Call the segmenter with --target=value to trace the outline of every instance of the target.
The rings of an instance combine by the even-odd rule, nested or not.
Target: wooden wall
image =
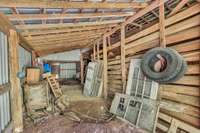
[[[188,69],[186,73],[183,78],[178,81],[174,83],[168,84],[164,84],[160,86],[161,107],[160,111],[158,125],[165,125],[165,123],[161,116],[166,115],[171,118],[174,118],[181,121],[198,128],[200,128],[200,63],[200,5],[196,5],[166,19],[166,40],[167,46],[176,50],[184,57],[188,64]],[[148,50],[155,47],[159,47],[159,24],[157,23],[125,39],[126,45],[125,44],[126,64],[126,71],[128,74],[128,68],[130,63],[130,59],[135,58],[139,58]],[[112,98],[115,92],[122,92],[122,83],[121,64],[120,55],[116,56],[108,59],[108,94]],[[119,48],[119,42],[112,45],[112,47]],[[107,47],[111,50],[112,48]]]

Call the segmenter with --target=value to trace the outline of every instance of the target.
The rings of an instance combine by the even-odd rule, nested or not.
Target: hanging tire
[[[181,70],[182,66],[182,58],[180,58],[180,55],[174,50],[170,48],[154,48],[147,52],[143,57],[141,65],[142,70],[145,76],[146,76],[149,78],[158,82],[166,82],[170,79],[174,78]],[[160,72],[155,71],[154,67],[157,61],[158,62],[160,59],[156,56],[159,55],[163,57],[165,59],[166,63],[165,69]]]
[[[187,69],[187,64],[185,60],[184,59],[180,54],[176,53],[179,58],[182,62],[180,70],[176,69],[178,70],[172,74],[171,75],[171,76],[161,79],[157,80],[157,82],[162,83],[169,83],[174,82],[178,80],[182,77],[183,77]]]
[[[185,60],[184,61],[183,57],[181,57],[182,59],[182,66],[180,72],[174,77],[173,77],[167,81],[163,83],[171,83],[177,81],[183,77],[187,70],[187,64]]]

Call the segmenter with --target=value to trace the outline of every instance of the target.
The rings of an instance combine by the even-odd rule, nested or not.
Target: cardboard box
[[[40,81],[40,69],[38,68],[27,68],[27,78],[26,79],[27,83],[36,83]]]

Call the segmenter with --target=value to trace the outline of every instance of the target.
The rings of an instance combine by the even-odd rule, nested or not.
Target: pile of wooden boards
[[[90,62],[88,65],[87,74],[84,87],[84,92],[83,92],[85,96],[101,96],[102,90],[102,76],[103,66],[102,62],[98,61],[100,62],[94,61],[96,62]]]
[[[185,122],[189,126],[200,128],[200,109],[199,111],[200,103],[200,75],[200,71],[199,67],[200,57],[200,5],[198,4],[189,8],[166,19],[166,37],[167,47],[173,48],[177,51],[184,57],[188,64],[188,69],[184,77],[175,83],[162,85],[160,87],[160,97],[166,106],[161,107],[160,113],[164,114],[171,118],[179,120]],[[126,72],[129,68],[130,59],[136,58],[140,58],[146,51],[152,48],[159,46],[159,22],[127,38],[126,39],[125,51],[126,57]],[[122,88],[121,63],[120,56],[113,57],[115,58],[108,59],[108,79],[109,93],[111,97],[116,92],[122,92]],[[108,49],[116,48],[120,46],[120,41],[118,43],[111,45]],[[158,124],[165,126],[162,122],[164,118],[160,117],[159,118]]]

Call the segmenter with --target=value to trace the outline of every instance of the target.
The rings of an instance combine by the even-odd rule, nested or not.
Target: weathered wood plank
[[[173,83],[174,84],[187,85],[196,86],[200,86],[200,77],[198,76],[185,76],[183,77],[179,80]]]
[[[108,68],[107,55],[107,40],[106,42],[107,38],[106,36],[103,36],[103,84],[104,90],[103,88],[104,92],[103,90],[104,94],[104,98],[107,99],[108,93],[108,84],[107,86],[108,82],[108,73],[107,66]]]
[[[184,95],[171,92],[167,92],[163,91],[161,94],[161,97],[167,99],[181,103],[182,103],[198,107],[200,107],[200,102],[198,97]]]
[[[200,111],[198,107],[196,107],[189,105],[175,102],[170,100],[162,99],[160,106],[160,108],[174,112],[180,113],[192,116],[193,117],[200,118]]]
[[[112,9],[117,8],[115,9],[128,8],[143,8],[147,6],[147,3],[144,2],[144,3],[135,2],[131,3],[125,2],[121,3],[115,2],[89,2],[91,1],[85,2],[80,2],[76,1],[76,2],[59,1],[55,1],[37,0],[8,0],[10,1],[5,0],[1,0],[0,3],[1,7],[21,7],[38,8],[71,8],[79,8],[83,9],[84,8],[88,9],[94,8],[92,9],[101,8],[107,8]]]
[[[193,96],[199,97],[200,95],[200,91],[199,87],[184,86],[178,85],[161,85],[160,88],[162,91],[168,93],[166,92],[180,94],[184,95]]]
[[[19,64],[18,51],[19,39],[17,34],[16,31],[12,30],[10,30],[9,37],[9,56],[10,76],[11,92],[10,90],[11,96],[11,106],[12,116],[14,127],[14,132],[22,132],[23,130],[23,118],[22,105],[22,101],[21,90],[19,77],[18,79],[17,76],[16,76],[19,70]]]

